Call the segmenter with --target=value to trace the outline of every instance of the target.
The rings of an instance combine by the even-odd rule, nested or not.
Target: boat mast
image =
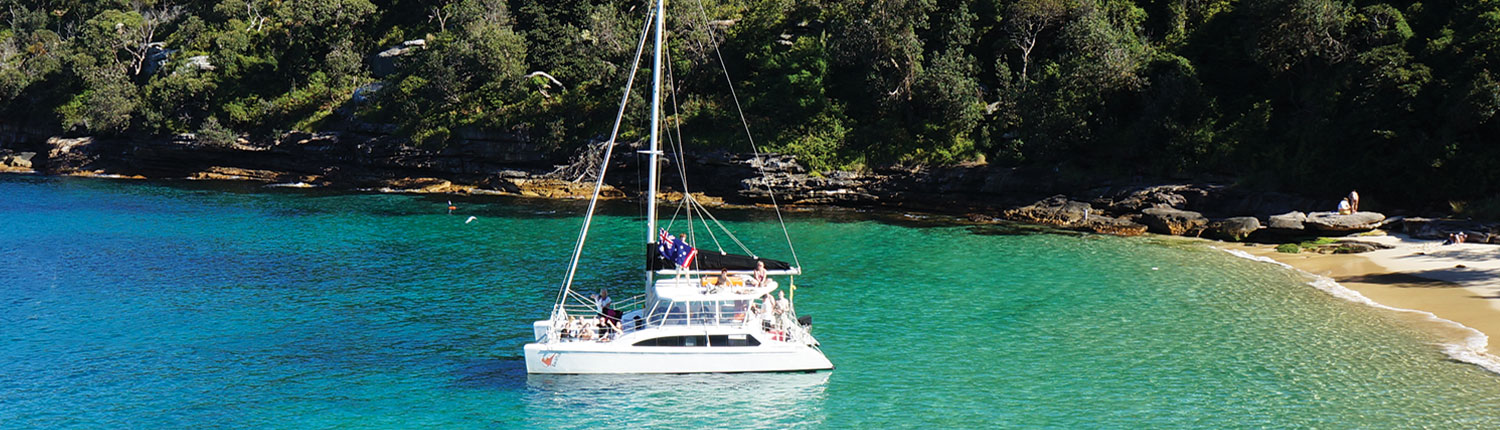
[[[658,158],[661,152],[659,148],[661,92],[663,62],[664,28],[664,8],[665,0],[656,0],[654,48],[652,73],[651,124],[650,142],[648,152],[648,170],[647,223],[646,240],[648,244],[656,241],[657,229],[657,214],[656,201],[658,190]],[[652,272],[648,267],[646,275],[648,289],[652,280]]]

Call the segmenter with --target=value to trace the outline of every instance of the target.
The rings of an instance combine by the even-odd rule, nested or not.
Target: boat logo
[[[548,367],[553,367],[559,354],[557,353],[552,353],[548,354],[543,354],[540,359],[543,364]]]

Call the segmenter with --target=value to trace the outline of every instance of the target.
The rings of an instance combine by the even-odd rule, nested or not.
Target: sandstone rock
[[[1215,185],[1181,184],[1171,184],[1130,187],[1122,189],[1116,188],[1112,190],[1106,189],[1101,192],[1107,196],[1095,200],[1110,213],[1118,214],[1139,212],[1144,209],[1154,207],[1186,208],[1196,201],[1200,201],[1222,187]]]
[[[46,170],[52,173],[61,174],[66,174],[78,171],[91,170],[87,167],[99,157],[92,150],[92,146],[95,142],[92,137],[70,138],[52,137],[45,142],[48,149]]]
[[[1148,227],[1150,231],[1162,234],[1182,235],[1192,232],[1201,231],[1209,221],[1200,213],[1169,208],[1153,207],[1142,211],[1140,221]]]
[[[193,180],[245,180],[269,182],[277,181],[279,177],[287,176],[287,173],[267,170],[247,169],[232,167],[214,166],[202,171],[191,174],[187,178]]]
[[[1348,215],[1340,215],[1335,212],[1316,212],[1308,214],[1308,218],[1304,223],[1307,227],[1321,231],[1336,232],[1344,232],[1365,231],[1373,229],[1386,218],[1381,213],[1362,211]]]
[[[736,194],[743,198],[764,202],[769,201],[772,193],[781,201],[790,204],[822,204],[861,205],[878,203],[880,199],[867,188],[874,179],[855,172],[833,171],[825,175],[811,174],[791,156],[775,154],[759,154],[746,158],[710,157],[700,158],[699,164],[717,165],[711,168],[723,175],[738,175]],[[715,178],[710,175],[706,181],[698,180],[692,183],[708,184],[707,189],[722,188],[727,178]]]
[[[1005,218],[1017,221],[1067,227],[1073,227],[1078,225],[1088,218],[1091,207],[1088,203],[1069,200],[1064,195],[1057,195],[1020,208],[1008,210],[1003,213]]]
[[[1214,236],[1236,240],[1240,240],[1248,236],[1261,228],[1261,226],[1258,219],[1253,217],[1234,217],[1210,223],[1208,229]]]
[[[381,191],[427,194],[447,193],[452,194],[466,194],[475,187],[471,185],[455,184],[445,179],[426,177],[402,178],[385,181]]]
[[[1091,215],[1083,223],[1083,227],[1096,233],[1107,234],[1122,236],[1135,236],[1143,234],[1148,231],[1148,227],[1144,225],[1125,219],[1112,217],[1101,215]]]
[[[1286,230],[1304,230],[1304,223],[1307,219],[1307,215],[1301,212],[1293,211],[1279,215],[1274,215],[1269,217],[1268,228]]]
[[[588,198],[592,195],[594,184],[590,182],[574,182],[551,179],[538,179],[534,180],[516,180],[521,195],[531,197],[554,198]],[[600,198],[607,199],[624,198],[625,194],[613,186],[605,185],[600,192]]]
[[[34,172],[33,160],[36,154],[35,152],[15,152],[13,153],[8,150],[0,150],[0,172]]]
[[[707,195],[703,193],[695,192],[691,194],[696,202],[705,206],[723,206],[725,203],[722,198]],[[659,199],[664,202],[677,202],[682,200],[684,196],[683,193],[676,191],[659,193]]]

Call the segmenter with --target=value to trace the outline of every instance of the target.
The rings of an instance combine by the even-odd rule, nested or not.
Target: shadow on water
[[[526,387],[527,379],[524,357],[514,356],[476,360],[468,363],[456,371],[454,385],[461,388],[492,389],[510,391],[520,390]]]
[[[993,224],[975,225],[966,228],[969,233],[982,236],[1026,236],[1047,234],[1080,237],[1085,235],[1084,233],[1038,225],[1007,222]]]

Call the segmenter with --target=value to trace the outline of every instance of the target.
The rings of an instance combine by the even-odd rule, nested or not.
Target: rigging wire
[[[710,219],[718,226],[720,230],[724,231],[726,235],[748,255],[758,258],[755,253],[749,250],[747,246],[736,237],[731,230],[715,217],[699,202],[693,199],[692,203],[698,206],[703,214]],[[722,247],[720,249],[722,253]],[[705,226],[707,225],[705,221]]]
[[[650,33],[649,29],[655,15],[662,12],[653,8],[647,16],[646,22],[623,94],[617,116],[608,141],[592,195],[585,216],[583,224],[576,242],[565,280],[557,296],[557,304],[554,310],[554,316],[561,307],[572,285],[581,254],[603,185],[605,176],[627,104],[644,49],[645,42]]]
[[[720,254],[727,254],[712,227],[708,223],[709,218],[746,254],[754,258],[759,257],[734,235],[732,231],[714,216],[711,211],[688,192],[688,181],[685,167],[686,141],[682,136],[680,115],[678,111],[679,104],[677,98],[678,87],[675,81],[675,75],[671,61],[666,61],[667,78],[672,90],[670,94],[674,118],[673,127],[677,136],[674,142],[669,134],[669,145],[675,145],[674,159],[677,163],[679,175],[683,185],[683,197],[681,202],[687,209],[687,219],[690,235],[696,237],[696,225],[692,219],[692,213],[696,210],[700,215],[699,220]],[[700,44],[698,49],[706,51]]]
[[[724,59],[717,43],[711,43],[716,57],[719,61],[725,80],[753,153],[757,157],[761,154],[755,142],[729,73],[727,64]],[[792,255],[795,265],[800,268],[801,264],[793,245],[773,189],[765,170],[765,162],[756,162],[757,167],[766,188],[786,240],[788,248]],[[697,0],[696,2],[705,28],[712,40],[716,37],[708,18],[707,13],[702,0]]]
[[[686,140],[682,137],[681,126],[681,116],[678,110],[679,104],[677,98],[678,86],[675,80],[675,74],[671,61],[666,61],[667,77],[671,90],[670,94],[673,116],[674,114],[673,128],[677,137],[672,143],[675,151],[673,155],[682,185],[682,201],[686,208],[686,218],[691,237],[696,240],[696,231],[692,216],[696,199],[690,194],[686,170],[685,155]],[[704,222],[706,231],[720,253],[724,254],[723,248],[713,231]],[[705,209],[699,213],[707,214]],[[670,57],[670,49],[667,53]]]

